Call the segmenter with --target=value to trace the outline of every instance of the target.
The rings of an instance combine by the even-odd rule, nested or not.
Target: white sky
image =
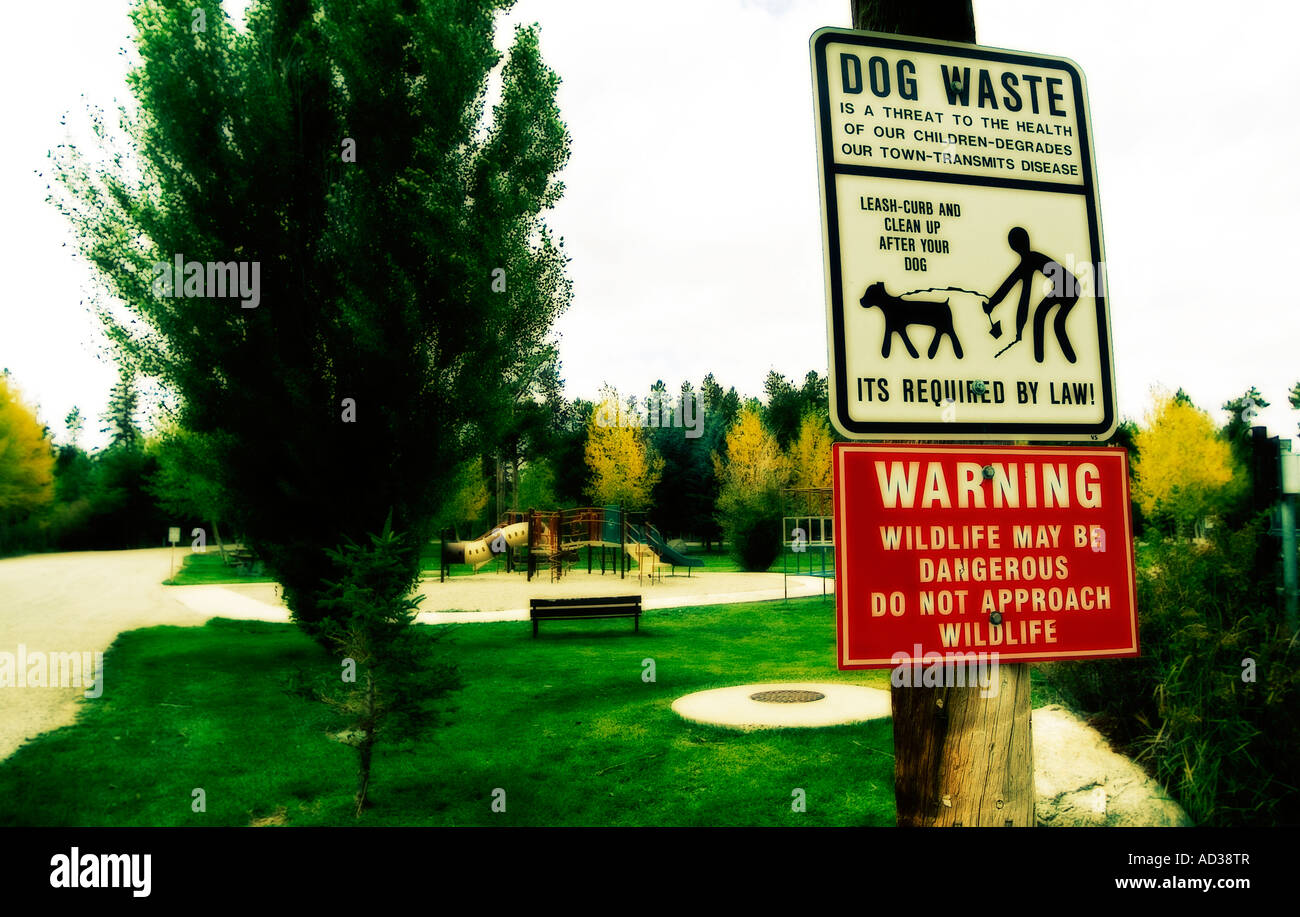
[[[660,377],[673,387],[711,372],[743,393],[761,394],[762,379],[772,367],[799,380],[810,368],[826,372],[827,344],[808,38],[821,25],[848,25],[849,0],[666,0],[653,4],[560,0],[520,0],[500,36],[503,45],[514,21],[541,23],[543,56],[563,80],[558,103],[574,139],[565,199],[549,220],[573,257],[574,304],[558,325],[567,393],[592,398],[603,382],[642,395]],[[1223,3],[1115,0],[975,0],[977,33],[981,44],[1069,57],[1081,66],[1089,83],[1121,415],[1141,418],[1152,385],[1181,386],[1220,421],[1219,405],[1255,384],[1272,404],[1258,419],[1283,436],[1295,435],[1297,415],[1286,403],[1286,391],[1300,376],[1298,305],[1271,275],[1276,266],[1288,277],[1295,257],[1300,185],[1294,162],[1300,139],[1292,36],[1300,22],[1300,6],[1282,0]],[[73,404],[95,432],[117,369],[99,355],[103,338],[85,305],[95,280],[75,253],[63,219],[45,202],[46,152],[68,137],[85,138],[85,102],[113,109],[125,95],[128,0],[46,0],[10,6],[0,56],[5,142],[0,150],[0,264],[9,294],[0,299],[0,360],[58,437]]]

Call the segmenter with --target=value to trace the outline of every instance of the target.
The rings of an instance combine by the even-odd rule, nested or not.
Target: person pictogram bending
[[[1016,284],[1021,284],[1019,302],[1016,313],[1016,338],[1000,351],[999,356],[1022,338],[1022,332],[1029,315],[1031,284],[1035,274],[1041,273],[1053,281],[1053,287],[1037,305],[1034,315],[1033,329],[1034,357],[1037,362],[1044,363],[1045,327],[1048,314],[1053,308],[1059,307],[1053,322],[1053,329],[1063,355],[1072,364],[1077,358],[1066,333],[1065,324],[1070,311],[1078,299],[1079,279],[1067,271],[1059,262],[1031,249],[1027,231],[1021,227],[1013,227],[1008,234],[1008,244],[1020,257],[1020,262],[983,307],[987,315],[1002,301]]]

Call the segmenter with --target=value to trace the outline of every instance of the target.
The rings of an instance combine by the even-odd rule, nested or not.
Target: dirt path
[[[102,653],[121,631],[162,624],[199,625],[205,619],[170,596],[161,582],[169,573],[169,548],[128,551],[88,552],[35,555],[0,560],[0,651],[18,657],[20,643],[28,653]],[[8,756],[26,739],[73,722],[86,689],[78,687],[32,687],[0,686],[0,759]],[[112,671],[104,672],[104,695],[112,691]]]

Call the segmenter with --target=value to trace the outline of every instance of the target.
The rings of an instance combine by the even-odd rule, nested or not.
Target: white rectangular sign
[[[850,439],[1005,439],[1102,441],[1116,428],[1114,377],[1103,251],[1085,85],[1080,68],[1064,59],[964,44],[828,28],[811,38],[828,309],[831,416],[838,430]]]

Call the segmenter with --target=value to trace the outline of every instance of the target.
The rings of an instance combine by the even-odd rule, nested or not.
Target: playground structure
[[[835,572],[833,517],[830,512],[834,492],[828,488],[789,488],[784,490],[787,504],[808,510],[806,514],[784,516],[782,523],[782,547],[783,585],[788,599],[788,578],[793,575],[815,576],[823,580],[823,596],[826,596],[826,581],[834,582]]]
[[[602,575],[609,569],[626,578],[632,562],[636,562],[638,579],[661,577],[663,569],[690,568],[704,564],[702,559],[685,555],[668,545],[643,512],[628,511],[619,506],[607,506],[508,514],[496,527],[478,538],[466,541],[451,540],[445,531],[441,540],[440,565],[440,582],[445,581],[453,563],[472,564],[476,572],[498,558],[504,558],[507,572],[524,565],[529,582],[543,566],[549,571],[551,582],[559,580],[580,560],[582,547],[587,549],[587,572],[592,574],[595,564],[595,549],[600,548],[599,564]]]

